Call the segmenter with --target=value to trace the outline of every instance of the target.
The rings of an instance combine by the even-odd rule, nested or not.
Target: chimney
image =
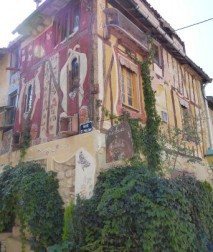
[[[36,8],[38,8],[40,3],[43,1],[41,0],[34,0],[34,1],[36,4]]]

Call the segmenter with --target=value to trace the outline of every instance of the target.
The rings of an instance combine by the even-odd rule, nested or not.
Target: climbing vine
[[[146,116],[147,118],[146,125],[142,133],[143,141],[143,148],[144,156],[145,154],[147,160],[148,166],[150,169],[159,170],[160,168],[161,156],[161,147],[158,140],[160,123],[161,123],[161,119],[157,112],[156,107],[156,103],[155,94],[151,86],[152,78],[150,74],[150,67],[151,61],[148,57],[148,59],[141,63],[141,72],[143,83],[144,100],[145,106]]]
[[[27,117],[25,121],[25,128],[23,133],[23,137],[20,149],[20,160],[21,162],[26,154],[26,151],[30,146],[31,137],[30,132],[30,121],[31,113],[28,113]]]

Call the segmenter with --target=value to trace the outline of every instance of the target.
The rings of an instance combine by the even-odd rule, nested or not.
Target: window
[[[75,4],[74,6],[73,1],[72,3],[68,5],[58,13],[58,14],[55,18],[54,22],[55,40],[55,45],[56,45],[61,42],[67,37],[71,34],[78,31],[79,30],[80,20],[80,4]]]
[[[137,79],[136,73],[131,70],[125,66],[121,66],[121,83],[122,99],[122,103],[135,109],[138,109],[138,103],[137,88],[137,84],[136,77]]]
[[[77,58],[74,58],[71,63],[71,70],[69,72],[69,84],[68,82],[69,88],[69,92],[72,92],[74,89],[79,87],[79,79],[80,81],[79,75],[80,71],[79,70],[79,63]]]
[[[19,57],[20,59],[19,54],[19,48],[17,48],[13,50],[10,55],[10,67],[16,69],[18,69],[19,65]]]
[[[12,93],[9,95],[9,104],[10,106],[14,106],[15,107],[16,106],[17,96],[17,92],[16,91]]]
[[[159,46],[155,45],[153,45],[153,57],[154,63],[155,63],[160,66],[162,65],[161,52],[161,50]]]
[[[6,109],[5,120],[6,118],[6,124],[11,125],[13,125],[15,120],[16,107],[17,95],[17,91],[14,92],[9,95],[9,105]]]
[[[27,94],[25,94],[25,107],[24,112],[26,113],[30,112],[30,111],[32,107],[32,103],[33,91],[32,85],[30,85],[27,90]]]
[[[10,68],[9,66],[10,72],[10,84],[12,84],[13,80],[12,81],[13,75],[14,77],[17,72],[18,70],[19,72],[20,62],[20,50],[18,46],[17,48],[13,49],[12,50],[10,53]]]
[[[79,6],[77,6],[74,8],[73,15],[72,30],[72,32],[77,32],[79,30],[80,20],[80,10]]]
[[[168,123],[168,116],[167,112],[163,111],[161,111],[162,119],[163,122]]]

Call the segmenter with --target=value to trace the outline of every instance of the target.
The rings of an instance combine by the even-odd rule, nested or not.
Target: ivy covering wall
[[[70,251],[77,251],[122,252],[126,251],[133,252],[163,252],[167,251],[172,252],[183,252],[190,251],[199,252],[212,251],[213,241],[213,193],[212,189],[208,183],[198,181],[190,177],[180,177],[176,179],[167,179],[153,174],[145,167],[123,167],[108,171],[100,175],[98,179],[93,197],[88,200],[78,200],[74,210],[69,241],[56,247],[49,248],[49,252]]]

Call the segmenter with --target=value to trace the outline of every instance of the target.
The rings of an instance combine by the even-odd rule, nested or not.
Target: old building
[[[7,114],[11,113],[10,125],[1,127],[2,140],[0,161],[1,167],[9,163],[13,165],[17,164],[20,158],[20,148],[24,140],[26,131],[30,130],[31,142],[23,161],[35,160],[44,164],[47,170],[53,170],[57,172],[60,183],[60,191],[66,203],[70,197],[79,193],[89,198],[92,193],[96,176],[102,169],[112,166],[114,160],[124,158],[126,154],[122,152],[113,158],[106,157],[106,144],[105,135],[114,123],[114,119],[105,117],[105,110],[119,118],[126,111],[134,118],[139,118],[144,125],[146,118],[143,89],[143,83],[139,63],[147,59],[150,49],[154,47],[153,63],[150,70],[153,77],[152,86],[156,94],[156,106],[164,127],[172,126],[182,129],[187,125],[183,115],[187,112],[199,119],[205,109],[205,103],[202,93],[203,85],[211,81],[208,75],[191,60],[186,55],[184,44],[167,22],[144,0],[130,0],[126,1],[116,0],[50,0],[46,0],[13,31],[20,35],[19,39],[10,45],[8,52],[0,51],[1,68],[9,67],[5,74],[5,80],[0,83],[1,93],[7,94],[7,100],[1,100],[1,111]],[[179,171],[183,169],[203,180],[210,180],[211,174],[204,160],[204,154],[207,149],[207,141],[208,129],[206,121],[199,120],[199,125],[202,135],[200,143],[186,142],[193,151],[196,158],[202,161],[204,165],[196,164],[187,164],[184,155],[179,158],[177,167]],[[111,148],[111,152],[118,151],[115,145],[123,145],[118,139]],[[3,58],[10,55],[7,63],[3,63]]]
[[[206,157],[211,167],[213,166],[213,97],[211,96],[207,96],[206,99],[206,104],[207,116],[209,132],[208,141],[208,149],[205,154]]]

